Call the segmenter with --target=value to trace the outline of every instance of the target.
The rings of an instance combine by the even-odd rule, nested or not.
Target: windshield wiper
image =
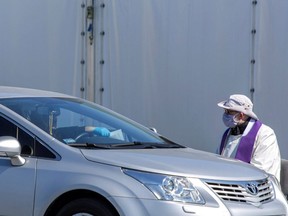
[[[173,143],[159,143],[147,142],[133,141],[135,142],[119,143],[112,143],[108,144],[102,143],[104,144],[90,143],[72,143],[67,145],[80,148],[97,149],[122,149],[128,148],[131,149],[145,149],[152,148],[150,149],[163,148],[184,148],[183,146]]]
[[[149,143],[142,143],[140,144],[144,146],[144,148],[183,148],[183,146],[173,143],[151,143],[147,142]]]
[[[117,143],[111,144],[111,148],[121,148],[125,147],[141,149],[154,148],[152,149],[159,148],[183,148],[183,146],[173,143],[163,143],[149,142],[133,141],[135,142],[121,143]]]
[[[106,149],[111,149],[111,145],[110,144],[106,145],[108,144],[101,144],[85,143],[71,143],[67,145],[69,145],[69,146],[81,148],[89,148],[87,149],[91,148]]]
[[[137,142],[133,142],[129,143],[114,143],[110,144],[102,143],[104,144],[90,143],[72,143],[68,144],[69,146],[81,148],[92,148],[105,149],[120,148],[133,146],[137,145],[141,145],[141,143]]]

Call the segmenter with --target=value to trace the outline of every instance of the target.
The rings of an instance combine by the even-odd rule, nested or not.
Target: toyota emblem
[[[248,183],[245,188],[248,193],[252,195],[257,195],[258,193],[258,189],[256,185],[252,183]]]

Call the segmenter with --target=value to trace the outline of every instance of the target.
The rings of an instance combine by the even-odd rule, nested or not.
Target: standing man
[[[273,130],[268,126],[260,122],[257,116],[253,111],[253,104],[249,98],[244,95],[238,94],[234,94],[229,97],[229,99],[218,103],[218,107],[224,108],[223,121],[228,128],[223,135],[220,147],[217,153],[224,156],[238,159],[251,164],[273,175],[280,181],[280,175],[281,159],[276,136]]]

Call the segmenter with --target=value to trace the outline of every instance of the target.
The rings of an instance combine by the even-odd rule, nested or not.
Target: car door
[[[33,155],[33,151],[35,139],[21,128],[17,126],[10,120],[0,115],[0,136],[12,136],[18,139],[22,147],[23,152],[21,155],[25,160],[25,164],[20,166],[15,166],[11,164],[11,159],[0,152],[0,215],[8,215],[12,216],[27,215],[33,215],[34,198],[34,194],[36,177],[36,165],[37,159]]]

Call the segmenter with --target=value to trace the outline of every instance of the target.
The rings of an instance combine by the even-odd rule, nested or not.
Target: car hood
[[[268,176],[267,174],[253,166],[240,161],[222,157],[218,155],[189,148],[181,148],[177,149],[140,149],[134,150],[129,149],[115,150],[81,150],[87,160],[121,167],[149,172],[200,178],[226,180],[249,180],[262,179]]]

